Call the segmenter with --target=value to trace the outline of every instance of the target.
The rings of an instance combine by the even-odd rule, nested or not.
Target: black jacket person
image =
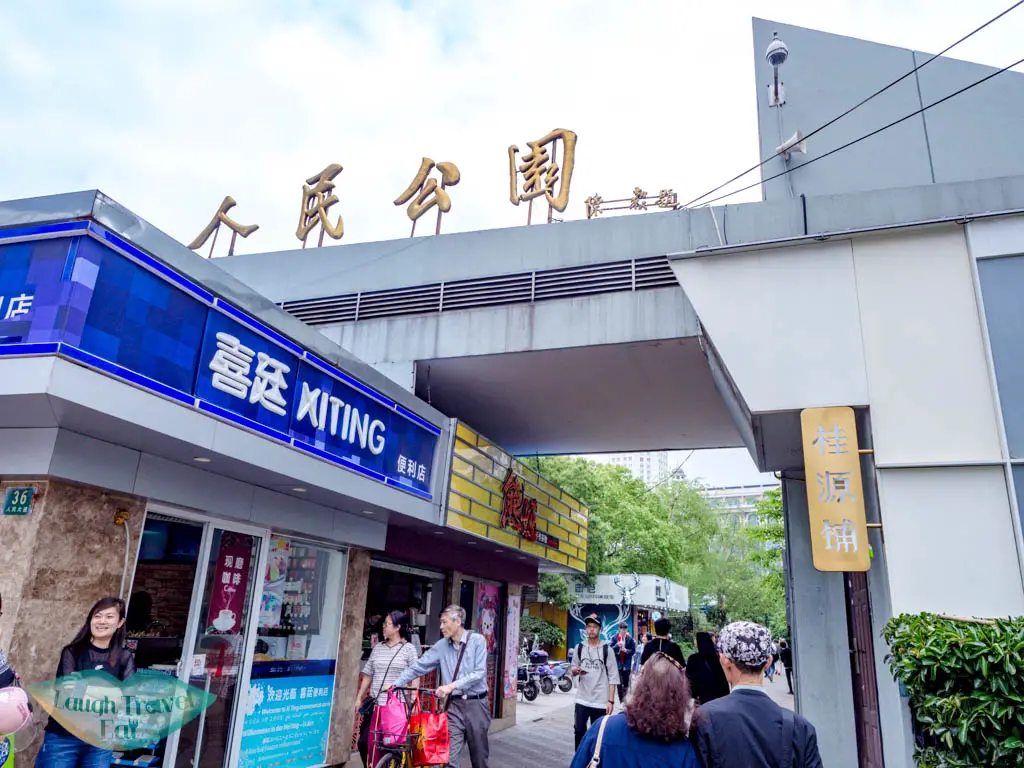
[[[771,635],[765,627],[749,622],[736,622],[723,629],[719,642],[723,669],[732,689],[730,694],[702,706],[697,724],[696,746],[705,768],[748,768],[754,766],[769,768],[822,768],[814,727],[804,718],[777,705],[763,689],[763,672],[771,662]]]

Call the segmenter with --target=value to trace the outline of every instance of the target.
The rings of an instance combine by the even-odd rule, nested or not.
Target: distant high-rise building
[[[626,467],[635,477],[644,482],[649,487],[666,479],[670,473],[669,460],[669,455],[667,451],[659,451],[656,452],[609,454],[590,455],[583,457],[600,463]]]
[[[756,509],[758,504],[768,492],[779,487],[776,483],[772,485],[751,485],[729,486],[705,488],[703,492],[715,511],[741,525],[756,524],[757,520]]]

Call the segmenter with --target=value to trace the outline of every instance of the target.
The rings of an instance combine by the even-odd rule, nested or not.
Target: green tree
[[[666,577],[683,584],[688,571],[695,570],[706,551],[714,530],[713,516],[707,503],[696,487],[684,482],[675,482],[650,490],[624,468],[568,457],[544,457],[536,460],[535,465],[550,480],[581,500],[590,510],[587,576],[591,580],[599,573],[646,573]]]
[[[780,591],[784,591],[783,556],[785,541],[784,516],[781,489],[772,489],[758,503],[756,510],[758,523],[746,529],[747,534],[755,545],[750,557],[765,573],[764,577],[768,588]]]
[[[574,594],[570,591],[567,579],[561,574],[541,574],[538,581],[538,594],[541,601],[550,603],[563,610],[568,610],[576,601]]]
[[[520,643],[525,637],[528,647],[532,645],[535,635],[539,644],[548,651],[565,643],[565,633],[555,624],[542,618],[533,616],[523,616],[520,621]]]

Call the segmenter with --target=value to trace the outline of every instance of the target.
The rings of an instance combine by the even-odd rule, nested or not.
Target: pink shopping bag
[[[405,696],[402,692],[393,689],[388,691],[387,701],[379,710],[379,716],[377,725],[380,743],[385,746],[393,746],[404,744],[408,733],[409,721]]]

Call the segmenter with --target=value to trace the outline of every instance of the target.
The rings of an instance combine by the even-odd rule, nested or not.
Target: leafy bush
[[[958,619],[923,614],[898,616],[885,625],[884,636],[892,651],[886,658],[894,676],[906,689],[919,733],[914,759],[923,768],[982,766],[1017,766],[1024,763],[1024,619],[989,621]]]
[[[531,616],[523,616],[520,621],[520,635],[521,639],[525,637],[528,642],[528,647],[532,647],[534,635],[538,635],[538,641],[543,648],[550,652],[552,648],[565,644],[565,633],[555,624],[539,617]]]
[[[560,609],[567,610],[576,602],[576,597],[570,590],[566,577],[559,574],[541,574],[538,581],[538,593],[541,600],[553,604]]]

